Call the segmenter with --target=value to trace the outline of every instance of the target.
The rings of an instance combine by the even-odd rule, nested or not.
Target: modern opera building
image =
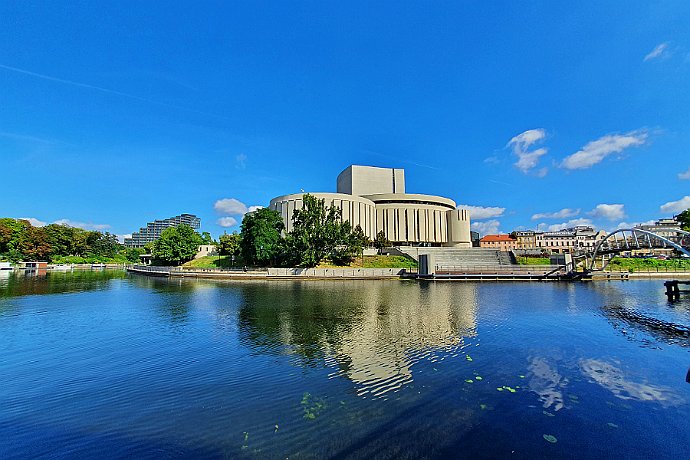
[[[405,193],[404,169],[351,165],[339,174],[337,181],[337,193],[309,193],[317,198],[325,200],[325,204],[339,207],[342,211],[342,221],[349,221],[353,228],[359,225],[369,238],[373,239],[381,229],[394,245],[464,247],[471,247],[470,222],[469,210],[457,209],[454,201],[448,198],[430,195]],[[270,203],[270,209],[278,211],[282,217],[288,232],[292,230],[292,218],[294,210],[303,207],[303,193],[275,197]]]

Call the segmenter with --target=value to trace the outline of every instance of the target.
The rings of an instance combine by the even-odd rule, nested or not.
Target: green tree
[[[286,251],[286,261],[292,264],[307,267],[317,266],[324,258],[329,257],[337,264],[348,264],[357,252],[357,246],[352,235],[352,231],[349,221],[341,222],[341,209],[335,206],[325,207],[325,199],[319,199],[306,193],[303,197],[303,207],[294,211],[293,218],[293,229],[286,237],[285,243]]]
[[[218,249],[220,255],[233,256],[239,256],[241,248],[241,237],[236,231],[231,234],[224,234],[219,237],[219,244]]]
[[[690,231],[690,208],[682,212],[676,216],[676,219],[682,227],[680,228],[686,231]]]
[[[179,265],[194,258],[198,251],[198,246],[202,244],[202,238],[193,228],[184,224],[167,228],[161,233],[161,237],[154,242],[152,256],[159,263],[166,265]]]
[[[275,262],[281,254],[282,248],[282,240],[281,233],[285,227],[279,212],[264,208],[260,208],[258,210],[245,214],[241,225],[240,240],[241,238],[240,248],[242,257],[246,263],[263,266],[269,265]]]
[[[146,253],[146,250],[143,248],[122,248],[120,254],[125,258],[127,262],[132,263],[138,263],[141,261],[139,256]]]
[[[48,236],[42,227],[34,227],[29,225],[29,226],[22,234],[18,243],[18,249],[24,260],[42,261],[46,261],[50,262],[52,250]]]
[[[17,262],[23,258],[19,248],[19,243],[24,232],[31,227],[30,223],[28,221],[9,218],[2,218],[0,221],[0,256],[9,259],[10,261]]]
[[[211,245],[215,244],[215,243],[210,233],[208,232],[202,232],[201,236],[202,240],[202,244],[207,245]]]
[[[50,224],[43,227],[51,246],[52,253],[50,254],[54,257],[59,256],[75,255],[73,249],[73,242],[75,239],[75,234],[83,230],[59,224]]]
[[[373,243],[374,247],[375,247],[380,250],[384,248],[392,246],[391,245],[391,243],[387,238],[383,230],[380,230],[377,234],[375,238]]]

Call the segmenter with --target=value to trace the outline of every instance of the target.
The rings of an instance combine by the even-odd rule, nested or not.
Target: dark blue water
[[[0,458],[454,458],[690,458],[690,384],[684,383],[690,360],[690,300],[667,304],[661,280],[572,284],[379,281],[223,282],[154,279],[113,272],[78,272],[34,277],[0,274]]]

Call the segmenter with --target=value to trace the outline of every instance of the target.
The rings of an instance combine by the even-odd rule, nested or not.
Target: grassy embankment
[[[638,272],[651,272],[662,271],[660,272],[686,271],[690,270],[690,259],[677,259],[661,260],[649,258],[645,259],[641,258],[623,258],[615,257],[606,268],[611,271],[626,271],[631,273]]]
[[[357,257],[348,267],[353,268],[417,268],[417,262],[412,259],[400,256],[394,256],[377,255],[373,256],[364,256],[364,264],[361,257]],[[182,267],[189,268],[232,268],[232,262],[229,256],[207,256],[185,263]],[[325,260],[317,267],[322,268],[344,268],[341,266],[337,266]]]
[[[618,271],[634,273],[635,272],[657,272],[690,271],[690,259],[679,259],[661,260],[650,258],[646,259],[640,258],[625,258],[615,257],[608,266],[606,270],[613,271]],[[549,258],[531,257],[518,257],[518,263],[521,265],[550,265]]]

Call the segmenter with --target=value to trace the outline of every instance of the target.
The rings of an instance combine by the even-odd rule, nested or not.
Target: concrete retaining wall
[[[402,268],[268,268],[268,277],[280,277],[293,278],[297,277],[312,278],[399,278],[406,270]]]

